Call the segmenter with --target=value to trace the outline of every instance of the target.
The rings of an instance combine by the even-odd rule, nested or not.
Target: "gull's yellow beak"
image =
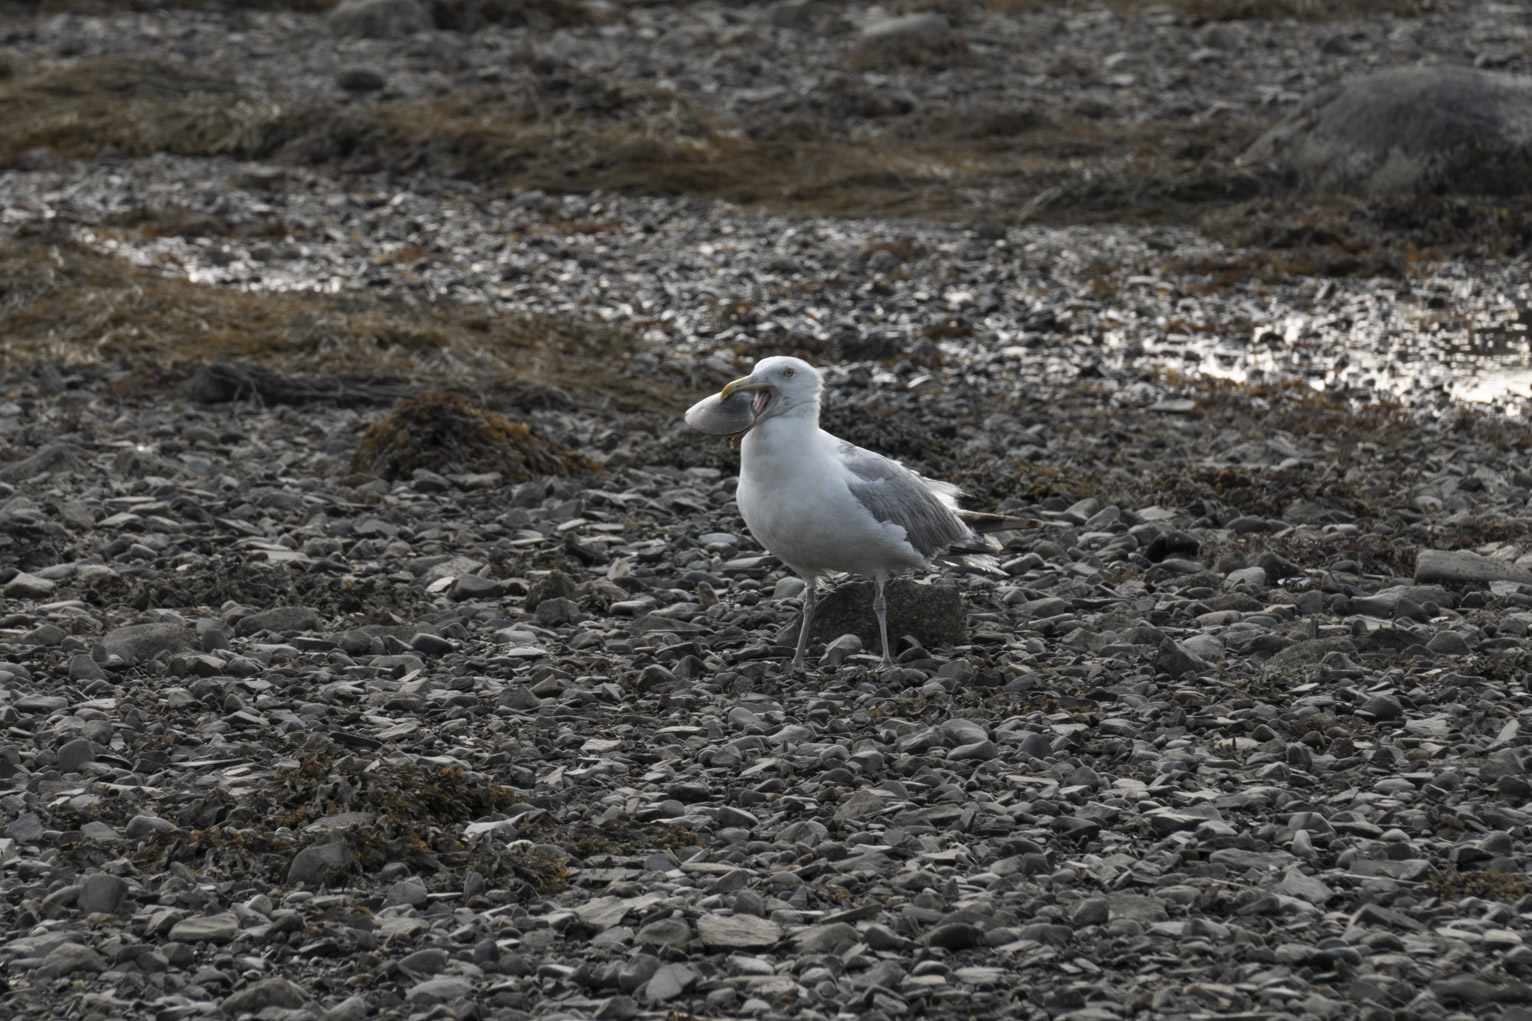
[[[727,383],[720,392],[721,399],[728,400],[734,392],[764,389],[768,384],[757,381],[754,376],[747,376]]]

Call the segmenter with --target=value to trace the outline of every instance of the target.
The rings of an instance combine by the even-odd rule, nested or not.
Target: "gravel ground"
[[[689,199],[490,192],[472,183],[158,155],[77,162],[41,158],[0,178],[7,227],[96,251],[208,287],[356,303],[382,293],[416,307],[527,313],[614,330],[625,346],[590,378],[654,380],[644,397],[591,404],[554,387],[529,405],[460,375],[457,386],[570,452],[567,475],[519,477],[453,456],[396,480],[358,454],[397,392],[359,384],[340,400],[298,365],[240,395],[186,385],[188,351],[148,372],[120,333],[10,357],[0,408],[0,993],[7,1018],[1052,1018],[1526,1019],[1532,998],[1532,782],[1528,782],[1532,604],[1532,434],[1514,396],[1493,407],[1459,406],[1466,346],[1495,347],[1514,370],[1527,298],[1524,261],[1427,260],[1400,276],[1225,280],[1242,253],[1191,228],[799,219]],[[786,675],[801,589],[745,532],[732,501],[736,460],[727,443],[685,431],[680,412],[762,354],[797,350],[828,366],[828,426],[1036,523],[1005,536],[1004,579],[947,570],[891,597],[900,671],[882,675],[862,638],[866,593],[838,588],[821,611],[845,627],[814,646],[807,676]],[[335,58],[451,43],[476,70],[516,54],[659,65],[701,26],[728,57],[705,65],[772,74],[784,29],[752,7],[627,8],[628,18],[557,34],[518,29],[339,44],[299,15],[186,13],[54,18],[11,41],[36,60],[68,44],[123,53],[167,37],[296,93],[328,86]],[[1067,45],[1113,54],[1151,23],[1161,39],[1229,31],[1312,40],[1296,89],[1351,52],[1390,56],[1518,37],[1525,12],[1465,6],[1407,21],[1202,23],[1150,11],[1076,13]],[[1227,102],[1252,104],[1256,83],[1288,81],[1259,61],[1197,59],[1234,75]],[[835,20],[824,41],[798,31],[806,63],[852,42],[854,28]],[[971,46],[1040,21],[962,21]],[[725,80],[721,109],[780,104]],[[31,295],[11,292],[4,309],[20,335]],[[419,68],[389,74],[394,89],[430,85]],[[292,25],[315,30],[287,53]]]

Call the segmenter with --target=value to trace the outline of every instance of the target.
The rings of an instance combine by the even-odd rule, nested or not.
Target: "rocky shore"
[[[508,186],[450,171],[428,145],[408,173],[323,154],[81,151],[29,145],[1,176],[0,633],[0,1005],[8,1018],[541,1019],[1526,1019],[1532,998],[1532,647],[1532,433],[1515,397],[1489,407],[1454,402],[1474,341],[1518,365],[1526,261],[1505,232],[1407,256],[1403,235],[1308,264],[1206,221],[1089,223],[959,214],[940,220],[866,216],[874,192],[853,195],[856,218],[729,202],[715,191]],[[947,9],[948,35],[885,66],[860,26],[813,4],[582,6],[578,24],[553,21],[359,38],[318,13],[285,9],[29,13],[7,23],[11,89],[91,63],[169,53],[278,107],[338,89],[357,107],[558,73],[664,75],[756,126],[792,107],[764,85],[778,59],[851,61],[843,94],[892,101],[917,78],[966,96],[1018,36],[1054,24],[1055,61],[1095,53],[1087,72],[1047,70],[1036,103],[1109,122],[1172,100],[1127,44],[1139,33],[1197,50],[1193,107],[1224,93],[1253,138],[1262,103],[1290,104],[1334,62],[1420,58],[1459,28],[1485,66],[1518,69],[1524,15],[1385,3],[1340,21],[1213,17],[1184,5]],[[939,571],[892,596],[899,670],[875,673],[862,589],[836,588],[807,675],[786,674],[802,584],[753,544],[732,502],[737,457],[726,442],[685,430],[680,413],[763,353],[796,352],[827,366],[827,427],[1036,523],[1005,535],[1004,578]],[[1237,61],[1228,39],[1292,42]],[[720,58],[669,64],[713,45]]]

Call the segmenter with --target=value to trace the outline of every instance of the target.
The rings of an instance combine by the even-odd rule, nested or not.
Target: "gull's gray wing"
[[[955,543],[976,538],[973,532],[932,490],[926,480],[893,460],[844,441],[836,453],[851,475],[850,491],[875,519],[902,527],[910,544],[927,560],[947,552]]]

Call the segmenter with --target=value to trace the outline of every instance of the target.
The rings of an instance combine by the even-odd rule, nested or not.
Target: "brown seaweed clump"
[[[403,400],[389,416],[366,429],[351,462],[351,470],[370,472],[390,480],[409,478],[416,469],[455,473],[501,472],[508,480],[525,481],[536,475],[565,475],[595,466],[589,459],[560,444],[537,435],[528,424],[516,423],[476,406],[462,396],[444,391],[429,391]]]

